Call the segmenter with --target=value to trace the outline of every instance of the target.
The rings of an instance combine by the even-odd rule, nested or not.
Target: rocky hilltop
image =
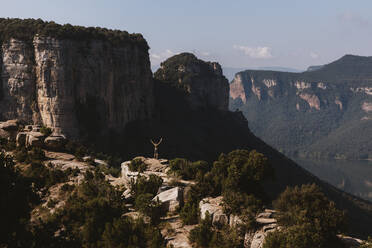
[[[230,109],[241,109],[249,122],[251,130],[265,141],[284,152],[293,156],[343,158],[367,158],[372,156],[371,142],[368,138],[372,132],[370,127],[372,98],[372,74],[370,69],[372,65],[372,58],[347,55],[336,61],[321,67],[301,73],[290,73],[270,71],[253,71],[249,70],[237,73],[230,86]]]
[[[190,105],[197,107],[213,107],[222,110],[228,110],[229,88],[227,79],[223,76],[221,66],[215,62],[207,62],[197,59],[195,55],[188,53],[183,53],[172,57],[162,63],[160,69],[155,74],[155,78],[162,81],[170,83],[174,83],[179,87],[184,89],[188,94],[188,98]]]
[[[153,88],[147,44],[145,40],[138,35],[130,35],[125,32],[104,30],[69,26],[61,26],[36,20],[26,20],[0,19],[1,43],[0,58],[0,120],[18,119],[28,123],[38,124],[52,128],[57,134],[61,134],[71,137],[80,137],[93,132],[106,132],[111,129],[121,131],[129,121],[148,118],[151,116],[153,104]],[[114,35],[119,36],[114,40],[110,40]]]

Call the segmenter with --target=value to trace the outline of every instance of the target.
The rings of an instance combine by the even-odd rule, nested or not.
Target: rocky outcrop
[[[242,83],[242,78],[240,74],[237,74],[235,78],[233,83],[230,84],[230,97],[235,100],[236,99],[242,99],[240,100],[244,103],[246,103],[246,95],[243,82]]]
[[[278,228],[277,224],[269,224],[261,227],[258,230],[249,232],[246,233],[244,239],[244,247],[247,248],[262,248],[266,237],[269,234],[267,233],[273,232],[278,229]]]
[[[372,102],[372,74],[370,69],[372,65],[372,57],[351,56],[347,55],[338,60],[314,70],[297,73],[270,71],[248,70],[237,73],[230,85],[230,111],[241,110],[247,119],[251,130],[266,142],[290,156],[311,157],[334,158],[342,156],[351,159],[364,159],[372,156],[372,141],[367,138],[372,132],[372,126],[367,124],[372,118],[372,107],[368,104]]]
[[[102,39],[77,40],[73,39],[61,39],[35,34],[32,43],[12,38],[1,45],[0,120],[17,119],[30,123],[39,124],[52,128],[56,135],[66,135],[66,137],[77,137],[94,133],[98,134],[107,132],[111,129],[119,132],[131,121],[145,119],[151,116],[153,104],[152,81],[152,76],[147,48],[142,43],[134,40],[118,45]]]
[[[199,204],[200,212],[200,217],[201,219],[205,219],[208,213],[211,218],[212,222],[212,224],[216,226],[220,226],[227,225],[229,222],[229,217],[224,213],[223,208],[223,198],[221,195],[220,197],[214,198],[210,197],[202,199]]]
[[[18,129],[20,128],[18,120],[9,120],[5,122],[0,122],[0,138],[9,139],[15,139],[16,135],[17,137]]]
[[[179,209],[180,207],[183,202],[183,189],[180,187],[176,187],[162,192],[155,196],[153,200],[156,201],[160,201],[167,212],[173,212]]]
[[[25,42],[15,39],[11,39],[1,44],[0,63],[1,68],[0,71],[0,120],[19,119],[31,123],[33,115],[32,106],[34,106],[35,94],[35,76],[33,72],[34,61],[33,58],[33,48]]]
[[[161,64],[161,68],[155,73],[155,78],[161,81],[168,83],[175,84],[187,91],[189,103],[196,108],[205,107],[209,107],[216,108],[220,110],[228,110],[229,89],[228,80],[223,76],[221,66],[215,62],[205,62],[196,58],[195,55],[187,53],[183,53],[178,55],[177,55],[170,58]]]
[[[46,148],[52,150],[58,150],[62,149],[65,145],[67,141],[67,140],[64,136],[60,135],[61,136],[54,135],[52,136],[50,136],[45,139],[44,142]]]
[[[299,94],[300,98],[307,102],[309,104],[310,108],[315,108],[316,110],[320,110],[320,102],[319,98],[315,95],[308,94],[304,93]]]

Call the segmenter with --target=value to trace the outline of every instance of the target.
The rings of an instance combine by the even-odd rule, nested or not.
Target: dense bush
[[[102,242],[100,242],[101,247],[110,248],[114,247],[139,248],[160,248],[165,247],[165,242],[160,232],[160,230],[149,225],[144,224],[141,220],[137,221],[133,221],[127,218],[117,218],[119,219],[114,219],[112,223],[107,223],[104,231],[102,235]]]
[[[165,214],[163,210],[162,205],[159,201],[159,200],[154,201],[152,200],[154,196],[151,194],[147,193],[145,194],[141,194],[136,197],[135,202],[135,209],[142,213],[143,214],[149,216],[152,224],[155,225],[159,224],[161,216]]]
[[[372,237],[370,237],[369,236],[368,241],[364,242],[360,247],[361,248],[372,248]]]
[[[147,165],[146,164],[143,160],[139,158],[136,158],[134,159],[130,162],[129,167],[130,171],[143,172],[147,169]]]
[[[23,175],[27,178],[31,180],[35,185],[39,189],[44,187],[48,188],[58,183],[66,182],[68,180],[69,176],[72,172],[72,170],[67,170],[63,171],[58,169],[49,168],[44,165],[40,162],[34,161],[23,171]]]
[[[339,247],[339,240],[335,235],[345,230],[345,218],[344,213],[336,208],[334,203],[328,200],[319,187],[314,185],[304,185],[301,187],[287,188],[274,203],[275,208],[279,211],[278,222],[284,229],[274,232],[267,237],[264,248],[284,247],[302,248],[309,247],[317,247],[321,248],[332,247]]]
[[[12,157],[0,152],[0,220],[1,218],[0,227],[0,247],[18,247],[22,246],[24,247],[28,246],[27,241],[30,235],[27,224],[29,219],[32,206],[38,202],[38,198],[36,194],[32,189],[30,181],[24,178],[20,172],[15,167]]]
[[[150,194],[154,197],[161,185],[162,185],[163,181],[159,176],[154,175],[150,175],[148,179],[144,176],[139,176],[136,181],[132,181],[130,182],[130,186],[131,192],[135,199],[138,195],[144,194]]]
[[[14,37],[31,43],[36,34],[49,36],[61,39],[67,39],[83,41],[86,40],[103,40],[109,42],[114,45],[133,44],[137,44],[145,49],[149,49],[147,43],[141,34],[130,34],[126,31],[112,30],[104,28],[75,26],[69,24],[61,25],[57,24],[53,21],[49,22],[42,21],[41,19],[9,19],[0,18],[0,41],[4,41]]]
[[[104,175],[96,172],[92,173],[88,171],[85,175],[84,182],[77,187],[68,199],[64,208],[59,210],[49,219],[38,228],[39,232],[35,232],[35,236],[33,241],[34,247],[138,247],[164,247],[164,241],[159,231],[150,224],[145,224],[142,220],[134,221],[126,217],[122,217],[127,211],[124,200],[122,198],[122,191],[114,188],[110,183],[106,181]],[[57,230],[59,235],[55,236]]]
[[[250,151],[244,150],[236,150],[226,155],[225,154],[221,154],[218,160],[213,165],[210,175],[207,175],[214,184],[214,189],[222,193],[227,207],[231,213],[240,214],[243,209],[247,208],[253,204],[257,210],[257,205],[260,205],[260,201],[267,201],[266,195],[263,189],[263,181],[273,178],[273,171],[266,157],[262,154],[254,150]]]
[[[250,228],[254,227],[254,217],[262,208],[264,202],[267,201],[262,185],[264,181],[273,177],[273,172],[271,167],[268,163],[267,159],[263,154],[259,153],[254,150],[250,151],[244,150],[236,150],[227,154],[221,154],[218,159],[213,163],[213,167],[208,171],[205,163],[198,163],[204,166],[195,166],[195,168],[203,168],[198,170],[203,172],[196,176],[197,184],[193,185],[186,196],[186,203],[180,211],[180,216],[184,224],[198,224],[199,201],[206,196],[214,196],[223,195],[225,204],[224,211],[228,214],[237,214],[242,215],[247,224],[246,228]],[[187,171],[187,169],[182,169],[187,165],[194,164],[186,160],[178,159],[173,161],[173,171]]]
[[[48,127],[43,126],[43,127],[40,128],[40,132],[46,136],[48,136],[52,134],[52,129]]]
[[[205,219],[200,222],[202,223],[190,231],[189,239],[196,247],[205,248],[244,248],[243,241],[244,234],[239,232],[235,229],[233,229],[228,226],[223,226],[220,230],[216,230],[212,225],[211,217],[207,214]]]
[[[205,173],[210,170],[210,168],[207,162],[203,161],[201,161],[191,162],[185,159],[179,158],[175,158],[177,159],[170,160],[169,164],[170,168],[170,172],[175,174],[179,176],[183,179],[188,180],[196,179],[199,175],[199,177]]]

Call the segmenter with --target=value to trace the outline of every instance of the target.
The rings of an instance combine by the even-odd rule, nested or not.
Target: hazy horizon
[[[273,67],[285,67],[301,70],[313,65],[322,65],[333,61],[347,54],[366,56],[372,55],[370,44],[372,40],[372,18],[369,11],[372,7],[372,2],[365,0],[351,2],[346,0],[314,1],[251,1],[237,0],[230,2],[219,0],[193,0],[187,1],[163,0],[155,2],[145,1],[112,0],[108,1],[89,0],[54,2],[39,0],[33,1],[20,0],[3,2],[0,11],[0,17],[23,18],[38,18],[63,24],[68,23],[75,25],[96,26],[125,30],[131,33],[142,33],[150,45],[150,56],[153,67],[157,65],[168,57],[181,52],[192,52],[202,59],[212,61],[218,61],[223,67],[240,68]]]

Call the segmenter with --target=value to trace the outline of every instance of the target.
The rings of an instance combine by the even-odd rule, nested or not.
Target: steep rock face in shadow
[[[216,62],[205,62],[198,59],[195,55],[188,53],[181,53],[183,54],[176,55],[168,59],[162,63],[160,69],[155,74],[156,79],[175,85],[180,88],[184,89],[187,93],[189,104],[197,108],[203,107],[208,108],[215,108],[221,110],[228,110],[229,88],[227,79],[223,76],[221,66]]]

